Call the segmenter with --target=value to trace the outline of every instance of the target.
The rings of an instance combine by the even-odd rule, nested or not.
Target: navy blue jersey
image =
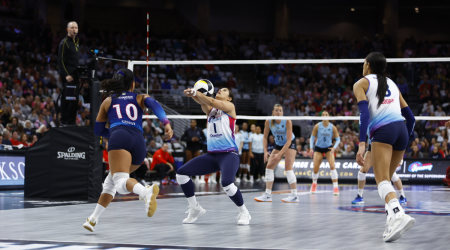
[[[143,131],[142,126],[142,121],[143,111],[137,101],[137,94],[128,91],[124,92],[117,98],[111,97],[111,104],[108,110],[108,116],[110,123],[110,130],[116,126],[123,125],[139,129],[139,130]]]

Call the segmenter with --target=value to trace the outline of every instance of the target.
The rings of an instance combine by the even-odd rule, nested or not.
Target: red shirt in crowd
[[[12,146],[16,146],[22,144],[24,144],[19,141],[12,139],[10,139],[10,140],[12,144]]]
[[[108,152],[107,150],[103,150],[103,161],[106,165],[106,169],[109,170],[109,161]]]
[[[154,154],[151,166],[151,170],[153,170],[154,166],[158,164],[165,164],[168,162],[173,164],[174,162],[173,156],[168,152],[164,152],[162,149],[158,149]]]

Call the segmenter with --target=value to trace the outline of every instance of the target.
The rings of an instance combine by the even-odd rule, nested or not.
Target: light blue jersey
[[[248,150],[249,148],[249,132],[245,131],[242,131],[241,129],[240,133],[242,134],[243,143],[244,141],[243,148],[241,149]]]
[[[209,153],[238,152],[238,147],[236,146],[234,134],[235,129],[235,125],[236,119],[230,116],[225,112],[216,108],[212,108],[208,115],[207,138],[207,149]]]
[[[324,127],[322,122],[320,122],[318,128],[317,137],[317,141],[315,145],[316,146],[322,148],[328,148],[332,147],[333,126],[333,124],[329,123],[330,124],[326,127]]]
[[[283,146],[286,144],[287,140],[287,133],[286,124],[287,120],[281,120],[281,121],[278,125],[274,120],[273,123],[274,124],[272,127],[272,120],[269,120],[269,124],[271,131],[274,136],[275,140],[275,144],[279,146]],[[295,138],[295,136],[292,132],[292,139],[290,140],[294,140]]]

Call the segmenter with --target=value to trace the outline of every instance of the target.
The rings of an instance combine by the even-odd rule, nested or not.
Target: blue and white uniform
[[[238,148],[238,150],[242,141],[243,143],[243,134],[239,133],[235,133],[234,135],[235,137],[235,141],[236,145]],[[242,147],[239,151],[239,155],[243,154],[242,153]]]
[[[366,92],[366,96],[368,101],[368,107],[370,118],[368,129],[370,135],[369,139],[373,142],[379,142],[392,145],[394,150],[400,151],[405,150],[409,139],[408,132],[401,112],[400,99],[400,92],[397,86],[391,79],[387,78],[387,82],[388,88],[384,100],[380,106],[378,107],[379,98],[377,96],[378,82],[376,74],[371,74],[364,77],[369,81],[369,87]]]
[[[282,120],[278,125],[274,120],[273,123],[273,127],[272,124],[272,120],[269,120],[269,124],[270,128],[275,140],[276,145],[274,149],[279,150],[281,150],[283,147],[287,142],[287,130],[286,126],[287,120]],[[291,145],[288,147],[296,150],[295,136],[292,132],[292,138]]]
[[[236,119],[230,116],[223,111],[213,108],[212,108],[208,116],[207,120],[208,124],[207,129],[207,138],[208,152],[211,153],[234,152],[238,152],[238,148],[235,142],[234,134],[235,128]],[[248,148],[248,141],[247,146]]]
[[[143,136],[142,119],[143,111],[137,101],[137,94],[125,90],[119,97],[111,97],[111,104],[107,112],[110,123],[110,135],[108,147],[108,151],[115,150],[124,149],[130,152],[132,156],[132,165],[141,165],[146,155],[146,149],[145,140]]]
[[[191,176],[204,175],[214,173],[218,171],[222,173],[221,183],[223,187],[228,187],[233,184],[235,176],[239,168],[239,161],[238,148],[235,142],[234,132],[236,119],[232,117],[224,111],[212,108],[208,114],[207,141],[208,153],[192,159],[181,167],[177,172],[177,178],[186,197],[188,198],[195,195],[192,180],[182,182]],[[241,206],[244,202],[239,190],[236,188],[231,194],[227,192],[227,193],[237,206]]]

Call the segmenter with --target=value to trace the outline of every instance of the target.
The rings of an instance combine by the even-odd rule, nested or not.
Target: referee
[[[72,21],[68,23],[67,27],[68,35],[60,42],[58,52],[58,61],[59,71],[63,85],[63,88],[61,100],[61,126],[75,126],[78,104],[80,87],[78,77],[76,73],[76,70],[79,64],[79,39],[75,39],[78,32],[78,26],[76,22]]]

